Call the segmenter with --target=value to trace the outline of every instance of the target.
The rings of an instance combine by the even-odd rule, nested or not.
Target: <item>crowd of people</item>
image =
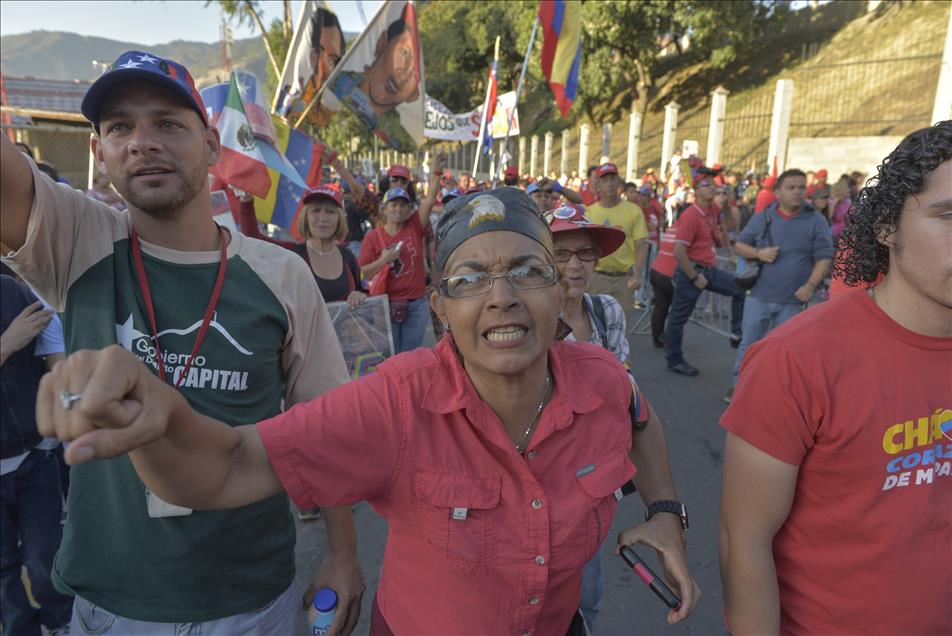
[[[701,597],[686,554],[687,510],[675,487],[663,423],[636,381],[643,361],[630,360],[628,328],[640,311],[650,313],[651,337],[673,374],[699,376],[683,354],[684,329],[705,290],[731,299],[729,344],[737,349],[721,423],[727,432],[720,529],[725,616],[730,633],[940,633],[948,631],[952,572],[943,556],[952,552],[952,431],[952,121],[917,131],[902,141],[867,184],[857,172],[829,185],[826,170],[743,175],[676,153],[665,169],[626,183],[611,162],[592,167],[585,176],[533,177],[508,167],[497,182],[449,172],[441,155],[426,175],[397,164],[365,176],[334,156],[330,181],[305,191],[295,229],[299,240],[275,239],[258,225],[253,197],[234,188],[236,232],[212,222],[208,168],[218,162],[222,146],[190,77],[146,67],[112,68],[92,85],[82,103],[99,176],[88,194],[58,182],[29,153],[2,138],[2,348],[2,621],[5,634],[157,634],[170,632],[293,634],[318,588],[331,587],[340,599],[331,633],[353,632],[364,590],[351,505],[366,500],[390,525],[371,615],[371,634],[531,633],[581,635],[596,632],[602,597],[601,550],[625,493],[638,492],[646,519],[619,534],[614,551],[640,543],[655,549],[679,605],[667,614],[671,624],[689,618]],[[352,310],[379,294],[388,298],[394,355],[369,375],[351,380],[325,304],[344,301]],[[330,550],[308,590],[294,587],[295,530],[289,497],[308,518],[323,516]],[[25,566],[34,604],[20,578]],[[423,346],[432,323],[435,346]]]

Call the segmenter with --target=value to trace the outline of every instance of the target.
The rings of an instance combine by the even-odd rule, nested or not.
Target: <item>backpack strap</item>
[[[605,310],[603,302],[600,296],[596,295],[591,295],[586,297],[591,301],[590,307],[586,302],[589,313],[592,317],[598,335],[604,348],[608,349],[608,343]]]

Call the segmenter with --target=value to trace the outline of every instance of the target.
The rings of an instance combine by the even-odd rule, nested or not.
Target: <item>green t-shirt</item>
[[[187,516],[155,518],[148,516],[145,489],[127,456],[73,467],[68,503],[69,515],[53,570],[54,583],[60,591],[76,594],[114,613],[132,619],[157,622],[203,622],[260,609],[284,591],[293,581],[295,531],[285,494],[239,508],[221,511],[196,511]],[[252,423],[278,414],[283,407],[312,398],[347,380],[347,373],[327,311],[309,268],[295,253],[232,232],[228,250],[227,274],[212,322],[180,390],[195,410],[233,425]],[[136,354],[148,367],[158,369],[150,329],[131,255],[128,216],[44,177],[34,168],[36,191],[26,244],[6,261],[62,314],[66,350],[99,349],[117,343]],[[181,252],[142,242],[143,258],[151,290],[168,378],[178,377],[191,351],[217,275],[220,252]]]

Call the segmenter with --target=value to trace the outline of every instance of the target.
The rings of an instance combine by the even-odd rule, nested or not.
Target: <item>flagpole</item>
[[[519,100],[524,83],[529,61],[534,44],[539,24],[538,14],[534,21],[530,37],[516,90],[515,103],[513,110],[509,113],[507,131],[504,144],[507,156],[509,154],[508,149],[509,140],[514,116],[518,108]]]
[[[488,103],[490,98],[492,87],[492,81],[487,82],[486,96],[484,100],[476,152],[474,159],[473,174],[473,178],[476,178],[476,174],[478,167],[485,129],[487,114],[489,107]],[[498,59],[500,44],[500,36],[497,36],[495,43],[494,60],[494,64]]]

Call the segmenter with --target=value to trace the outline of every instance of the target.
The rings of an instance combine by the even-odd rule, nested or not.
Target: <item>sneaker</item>
[[[734,388],[732,387],[727,390],[727,391],[723,398],[723,401],[729,405],[732,401],[733,394],[734,392]]]
[[[730,336],[730,346],[735,349],[739,348],[742,338],[741,334],[732,333]]]
[[[318,519],[321,517],[321,510],[318,506],[318,508],[308,509],[303,509],[299,510],[298,514],[298,518],[302,521],[306,521]]]
[[[669,362],[667,366],[668,371],[683,375],[690,377],[696,376],[699,374],[699,370],[690,365],[684,361],[677,363],[673,363]]]

